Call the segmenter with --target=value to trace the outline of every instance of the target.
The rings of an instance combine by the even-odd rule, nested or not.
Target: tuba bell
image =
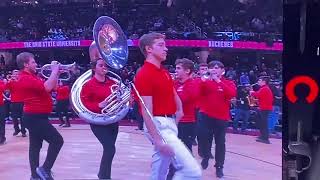
[[[102,108],[101,113],[96,113],[92,112],[85,107],[81,101],[80,94],[83,86],[92,76],[92,71],[88,70],[77,79],[71,88],[70,99],[72,107],[79,117],[83,119],[87,122],[93,124],[101,125],[105,125],[113,123],[119,121],[125,117],[129,110],[129,104],[131,89],[123,83],[121,78],[115,73],[109,70],[108,69],[107,76],[108,78],[116,83],[115,85],[111,87],[111,94],[104,100],[108,102],[106,107]],[[119,69],[123,67],[127,62],[128,56],[128,50],[127,39],[122,30],[116,21],[111,18],[107,16],[100,16],[96,21],[94,25],[93,32],[93,37],[98,49],[101,56],[106,62],[108,66],[115,69]]]

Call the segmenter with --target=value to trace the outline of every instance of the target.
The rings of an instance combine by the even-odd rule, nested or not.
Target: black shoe
[[[199,145],[198,144],[196,140],[193,140],[193,141],[192,145],[195,146]]]
[[[36,171],[39,176],[41,179],[42,180],[54,180],[52,176],[52,175],[51,171],[48,171],[46,170],[42,167],[38,167],[37,169],[36,167]]]
[[[28,136],[24,133],[23,132],[22,137],[26,137]]]
[[[216,167],[216,175],[218,178],[222,178],[224,176],[223,172],[223,168],[221,167]]]
[[[13,136],[17,136],[20,132],[20,129],[19,131],[15,131],[13,134]]]
[[[209,158],[212,159],[214,159],[214,157],[211,152]]]
[[[105,178],[99,175],[99,174],[97,175],[99,179],[100,180],[111,180],[111,178]]]
[[[30,180],[41,180],[41,178],[37,177],[30,177]]]
[[[64,124],[65,123],[60,123],[59,126],[63,126]]]
[[[268,144],[271,144],[269,140],[260,139],[256,139],[257,142]]]
[[[71,127],[71,125],[70,124],[66,124],[61,127]]]
[[[6,138],[4,137],[0,139],[0,145],[4,145],[6,141]]]
[[[207,169],[208,167],[209,159],[204,159],[201,161],[201,165],[202,169]]]

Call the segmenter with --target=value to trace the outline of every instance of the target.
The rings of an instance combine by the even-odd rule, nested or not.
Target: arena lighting
[[[307,85],[309,88],[309,93],[307,97],[306,96],[306,101],[310,104],[314,102],[314,101],[317,97],[319,92],[319,87],[316,81],[310,77],[305,75],[299,75],[301,76],[296,76],[289,81],[286,86],[285,92],[286,96],[291,103],[296,103],[298,99],[298,98],[295,93],[295,89],[298,85],[303,84]]]

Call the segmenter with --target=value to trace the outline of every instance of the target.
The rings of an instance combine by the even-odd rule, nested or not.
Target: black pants
[[[29,159],[31,171],[33,177],[37,177],[36,168],[39,167],[39,161],[40,151],[42,147],[43,140],[47,141],[49,145],[46,158],[43,165],[44,169],[51,170],[55,161],[64,142],[63,138],[57,130],[50,123],[48,118],[49,114],[31,114],[23,113],[23,120],[29,132]]]
[[[11,116],[13,120],[13,123],[15,132],[17,132],[21,131],[22,134],[26,134],[26,131],[24,123],[22,119],[23,109],[23,103],[19,102],[13,102],[10,104]],[[19,126],[19,119],[20,121],[21,129]]]
[[[101,159],[99,172],[98,175],[100,179],[110,179],[111,177],[111,168],[113,159],[116,151],[115,144],[118,133],[119,125],[118,123],[112,123],[114,124],[104,125],[98,125],[90,124],[91,129],[93,133],[97,138],[102,145],[103,147],[103,154]]]
[[[226,130],[228,123],[227,121],[214,118],[212,118],[203,113],[199,113],[200,117],[199,121],[198,126],[199,145],[201,146],[201,150],[203,154],[203,158],[205,159],[209,159],[211,150],[210,137],[211,134],[214,134],[215,144],[215,158],[216,162],[215,166],[218,167],[223,167],[225,159],[225,154],[226,148],[225,144],[226,138],[225,139],[226,134]]]
[[[192,123],[179,123],[178,126],[178,137],[187,147],[190,151],[191,153],[192,151],[192,145],[195,135],[195,129],[196,125],[193,121]]]
[[[0,143],[2,139],[5,138],[5,123],[6,125],[5,120],[5,109],[4,105],[1,105],[0,108]]]
[[[141,114],[139,112],[139,104],[136,100],[133,105],[133,110],[134,116],[138,124],[138,127],[141,131],[143,128],[143,118]]]
[[[181,124],[181,121],[178,125],[178,137],[186,146],[190,151],[192,154],[192,144],[194,140],[195,136],[195,133],[196,123],[194,122],[187,123],[183,122]],[[173,177],[176,170],[172,164],[170,164],[169,171],[167,176],[167,180],[171,180]]]
[[[197,136],[197,140],[199,143],[199,138],[198,133],[202,130],[200,129],[199,128],[198,122],[199,123],[202,116],[201,116],[198,108],[196,111],[196,122],[197,124],[195,130],[196,128],[196,133],[195,135]],[[210,155],[211,153],[211,149],[213,141],[213,132],[210,132],[209,136],[208,134],[209,139],[210,149]],[[202,147],[202,145],[198,143],[198,154],[203,157],[202,149],[201,145]]]
[[[268,110],[260,110],[259,113],[259,118],[258,125],[260,130],[260,134],[261,134],[260,138],[264,140],[268,140],[269,138],[268,120],[269,114],[272,112]]]
[[[63,119],[64,115],[66,118],[66,123],[64,124],[68,124],[66,125],[70,124],[69,121],[69,116],[68,112],[69,104],[69,100],[67,99],[65,100],[59,100],[57,101],[56,110],[57,113],[61,122],[64,123]]]

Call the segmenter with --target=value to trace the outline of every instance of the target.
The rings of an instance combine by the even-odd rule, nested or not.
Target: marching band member
[[[228,80],[223,77],[224,71],[224,65],[219,61],[213,61],[208,64],[210,74],[209,78],[202,77],[202,81],[203,81],[200,85],[200,93],[203,97],[203,101],[200,107],[200,111],[199,115],[200,117],[198,125],[199,144],[203,149],[201,149],[203,154],[203,159],[201,163],[203,169],[206,169],[208,167],[208,163],[210,156],[210,151],[211,147],[209,137],[212,132],[214,135],[215,142],[216,176],[220,178],[224,176],[223,171],[223,167],[225,158],[225,154],[226,150],[225,143],[226,130],[228,125],[228,121],[231,119],[230,115],[230,111],[231,99],[236,96],[236,87],[233,81]]]
[[[101,113],[102,108],[103,108],[107,105],[105,100],[111,93],[111,86],[115,84],[115,82],[107,78],[106,74],[107,72],[107,65],[105,61],[101,57],[98,51],[97,47],[95,43],[90,45],[89,51],[93,77],[89,81],[85,83],[81,92],[81,100],[85,106],[91,111],[97,113]],[[99,172],[97,177],[100,179],[111,179],[111,169],[112,163],[116,150],[115,144],[118,134],[119,124],[120,123],[116,122],[111,124],[105,125],[100,125],[90,124],[91,129],[93,133],[99,141],[103,147],[103,154],[101,159]]]
[[[184,58],[182,59],[177,59],[175,63],[176,65],[176,78],[175,87],[180,98],[182,102],[183,109],[184,115],[181,119],[178,124],[178,136],[192,153],[192,144],[194,140],[195,135],[196,121],[196,106],[198,95],[197,89],[193,77],[194,67],[194,63],[188,59]],[[167,179],[171,179],[174,174],[174,170],[172,166],[170,166],[169,174]]]
[[[140,107],[145,124],[145,128],[144,129],[147,135],[149,135],[154,146],[154,153],[152,157],[152,171],[150,180],[165,180],[167,176],[169,165],[172,162],[177,170],[173,178],[175,180],[182,180],[201,179],[201,170],[197,162],[190,152],[177,136],[178,134],[177,124],[183,116],[182,103],[174,87],[174,83],[169,73],[161,64],[166,58],[168,49],[166,48],[164,35],[157,33],[144,34],[140,39],[140,49],[146,59],[144,64],[136,75],[135,78],[135,85],[146,107],[150,112],[153,118],[150,117],[140,101]]]
[[[5,115],[4,100],[2,96],[0,99],[0,145],[2,145],[6,142],[5,131]],[[3,94],[6,88],[6,86],[5,81],[1,80],[0,81],[0,93]]]
[[[196,88],[194,89],[199,89],[200,87],[201,81],[202,83],[201,77],[205,76],[208,72],[208,64],[206,63],[200,63],[199,66],[199,70],[198,74],[199,76],[195,79],[196,83]],[[199,115],[199,111],[201,106],[204,101],[205,103],[205,99],[202,98],[206,98],[199,94],[198,100],[196,108],[196,122],[198,123],[201,116]],[[212,147],[213,137],[213,132],[211,132],[208,137],[209,139],[209,146]],[[201,144],[198,144],[198,153],[200,157],[203,157],[203,154]],[[211,151],[211,147],[210,149],[210,159],[212,159],[214,158]],[[196,136],[198,133],[198,125],[196,128]],[[199,142],[199,138],[197,135],[197,139]]]
[[[179,59],[175,61],[176,67],[177,80],[175,83],[175,87],[180,98],[182,102],[183,109],[184,115],[179,122],[178,127],[178,136],[185,144],[189,149],[192,153],[192,148],[193,138],[195,137],[196,117],[196,104],[199,93],[195,87],[195,82],[192,77],[194,70],[194,64],[191,60],[183,58],[184,59]]]
[[[52,71],[50,77],[45,82],[36,76],[36,71],[37,63],[35,62],[34,55],[27,52],[23,52],[18,55],[16,60],[18,66],[21,70],[18,82],[20,87],[23,92],[23,98],[24,102],[23,111],[23,120],[29,132],[29,159],[32,176],[31,179],[52,180],[51,170],[63,144],[64,143],[63,138],[59,132],[50,123],[48,118],[53,108],[53,102],[50,94],[56,86],[59,75],[59,66],[58,62],[54,61],[51,62],[51,69]],[[47,141],[49,145],[46,158],[42,166],[39,167],[39,161],[40,151],[42,147],[43,140]]]
[[[69,99],[70,89],[68,85],[66,85],[61,81],[60,80],[56,89],[57,95],[56,100],[57,98],[56,112],[58,113],[59,119],[61,123],[59,126],[66,127],[70,127],[69,116],[68,112],[69,104]],[[64,115],[66,117],[66,121],[63,120]]]
[[[263,76],[258,78],[258,82],[257,82],[260,87],[259,91],[253,92],[255,91],[250,91],[250,95],[258,99],[259,109],[259,115],[260,119],[258,123],[259,124],[260,132],[261,135],[258,137],[256,141],[261,143],[270,144],[269,138],[268,119],[269,115],[273,109],[273,94],[268,84],[269,80],[267,76]]]
[[[15,136],[19,134],[20,131],[22,133],[22,137],[26,137],[26,131],[24,123],[22,120],[23,106],[23,95],[24,93],[19,86],[18,78],[19,74],[19,70],[13,70],[11,77],[7,84],[7,88],[10,92],[11,96],[11,103],[10,108],[11,112],[11,116],[13,120],[14,127],[14,131],[13,136]],[[19,119],[20,121],[21,128],[19,128]]]

